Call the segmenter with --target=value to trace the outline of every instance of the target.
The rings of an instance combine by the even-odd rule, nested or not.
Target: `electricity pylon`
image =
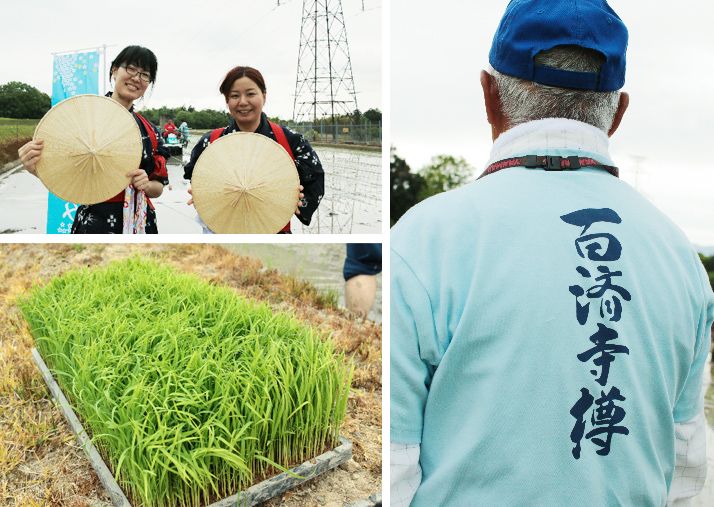
[[[293,119],[297,122],[315,121],[321,118],[342,115],[350,115],[357,107],[357,103],[341,0],[303,0],[303,9]]]

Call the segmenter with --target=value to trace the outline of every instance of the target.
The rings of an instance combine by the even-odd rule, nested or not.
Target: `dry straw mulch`
[[[181,270],[232,288],[239,294],[269,303],[275,310],[292,312],[298,319],[321,330],[329,331],[338,349],[352,356],[356,366],[353,384],[342,434],[353,442],[354,459],[339,468],[265,503],[265,507],[345,506],[382,490],[381,387],[381,325],[357,322],[344,310],[332,308],[310,284],[265,268],[259,260],[234,254],[217,245],[47,244],[1,244],[0,249],[0,505],[15,506],[82,507],[110,507],[111,503],[59,410],[53,402],[31,357],[32,340],[15,300],[38,282],[49,279],[75,266],[95,266],[136,254],[163,259]]]

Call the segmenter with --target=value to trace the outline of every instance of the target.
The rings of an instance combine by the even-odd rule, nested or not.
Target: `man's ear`
[[[611,137],[617,129],[627,108],[629,104],[629,94],[626,92],[621,92],[619,101],[618,108],[613,119],[613,123],[608,132],[608,137]]]
[[[498,88],[494,78],[486,71],[482,70],[480,76],[480,80],[484,95],[484,99],[488,121],[492,128],[492,137],[494,141],[502,133],[507,129],[505,119],[503,115],[498,92]]]

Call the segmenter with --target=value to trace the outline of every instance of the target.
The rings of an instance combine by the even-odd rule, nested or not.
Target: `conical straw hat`
[[[44,146],[40,160],[37,165],[37,174],[45,186],[55,195],[67,201],[78,204],[93,204],[105,201],[118,194],[129,185],[131,178],[126,177],[127,173],[138,168],[141,162],[142,148],[141,133],[131,113],[112,98],[95,95],[80,95],[62,101],[45,114],[35,130],[34,139],[44,139]]]
[[[239,132],[221,137],[207,147],[196,163],[192,178],[192,194],[197,212],[206,225],[215,233],[246,234],[273,234],[279,232],[290,220],[297,208],[299,196],[299,179],[294,162],[281,145],[260,134]]]

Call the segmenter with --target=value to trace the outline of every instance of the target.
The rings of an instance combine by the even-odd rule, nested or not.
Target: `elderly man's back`
[[[702,378],[714,315],[714,296],[700,259],[681,230],[619,177],[617,165],[608,152],[609,139],[618,129],[630,102],[624,87],[628,35],[624,23],[604,0],[511,0],[494,36],[489,57],[490,68],[480,73],[484,103],[494,142],[484,174],[474,183],[423,202],[405,215],[391,231],[390,394],[391,496],[393,506],[494,506],[683,507],[702,488],[706,471]]]
[[[691,420],[701,412],[701,373],[708,350],[708,329],[714,316],[714,300],[699,258],[680,229],[627,184],[598,167],[554,172],[519,167],[499,171],[460,189],[436,196],[409,211],[391,231],[391,442],[421,444],[422,482],[411,505],[664,506],[675,469],[675,424]],[[544,136],[562,120],[549,120],[514,129],[505,150],[527,145],[526,138]],[[594,145],[586,147],[606,161],[607,153]],[[581,150],[560,150],[563,156],[579,154]]]

